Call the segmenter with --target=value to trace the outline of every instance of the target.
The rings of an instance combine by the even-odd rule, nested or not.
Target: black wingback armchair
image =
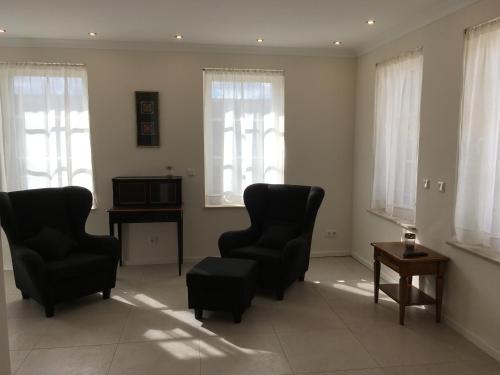
[[[296,280],[303,281],[309,265],[310,249],[316,215],[324,196],[324,189],[317,187],[290,185],[274,185],[258,183],[248,186],[244,193],[244,202],[251,220],[251,225],[247,230],[224,232],[219,239],[219,249],[222,257],[253,259],[258,262],[258,280],[261,284],[275,288],[277,300],[283,299],[285,289]]]
[[[0,193],[0,214],[1,224],[7,236],[11,251],[16,287],[21,290],[23,298],[32,298],[44,306],[47,318],[53,316],[55,303],[103,291],[104,300],[109,298],[111,289],[115,286],[117,265],[119,257],[119,243],[115,238],[108,236],[98,236],[90,235],[85,232],[85,224],[92,205],[92,194],[85,188],[71,186],[62,188],[50,188]],[[45,249],[43,253],[33,243]]]

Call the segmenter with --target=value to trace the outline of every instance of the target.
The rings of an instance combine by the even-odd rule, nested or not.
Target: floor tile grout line
[[[403,364],[399,365],[385,366],[377,360],[364,344],[358,338],[355,333],[350,326],[346,323],[342,317],[338,315],[339,317],[344,323],[349,331],[352,335],[369,355],[374,361],[374,362],[378,364],[381,369],[385,372],[384,368],[402,366],[413,366],[432,365],[446,363],[456,363],[460,360],[453,361],[433,362],[429,362],[418,364]],[[332,311],[335,313],[335,311],[328,301],[324,295],[320,293]],[[364,267],[368,268],[367,267],[362,264],[360,264]],[[407,327],[408,329],[412,330],[411,328]]]
[[[33,349],[29,349],[27,354],[21,362],[15,371],[12,372],[13,375],[17,374],[23,365],[27,360],[28,356],[32,353]]]
[[[197,341],[198,339],[198,345],[199,361],[199,375],[203,374],[202,373],[202,366],[201,349],[201,340],[199,336],[198,335]]]
[[[276,330],[276,328],[272,322],[271,321],[271,326],[273,330],[275,336],[281,349],[282,353],[285,358],[290,369],[293,375],[295,372],[293,368],[289,358],[283,346],[283,344],[279,336],[279,334]]]
[[[30,350],[32,351],[46,351],[50,350],[69,349],[87,348],[89,347],[110,346],[115,345],[120,343],[117,341],[115,342],[98,343],[88,344],[75,345],[65,346],[58,346],[44,347],[34,348]]]
[[[360,344],[368,353],[372,357],[371,353],[367,349],[360,341],[357,336],[360,332],[356,331],[357,325],[348,325],[343,317],[337,313],[333,298],[327,299],[331,295],[325,292],[322,288],[312,285],[310,289],[314,294],[315,298],[324,302],[328,311],[338,317],[340,322],[344,325],[343,329],[351,333]],[[74,348],[92,346],[115,345],[115,349],[110,363],[108,369],[108,375],[111,371],[112,365],[115,361],[116,354],[120,346],[124,344],[136,342],[156,342],[165,340],[150,340],[123,342],[122,339],[125,333],[131,315],[137,311],[148,311],[160,310],[155,308],[145,309],[138,309],[132,308],[126,311],[128,315],[118,342],[114,343],[77,345],[68,347],[66,346],[60,348]],[[444,363],[456,363],[461,361],[457,359],[456,361],[431,362],[412,364],[405,364],[375,367],[385,373],[387,373],[386,368],[402,366],[403,367],[413,366],[438,365]],[[205,336],[197,330],[197,334],[193,337],[187,338],[178,338],[174,340],[184,339],[195,340],[198,342],[198,349],[200,366],[199,369],[200,374],[203,373],[201,353],[202,352],[200,342],[203,337],[213,337],[209,335]],[[276,324],[271,324],[271,328],[274,335],[277,339],[284,357],[286,359],[291,371],[295,374],[293,370],[289,359],[283,347],[278,327]],[[17,372],[21,368],[33,351],[55,349],[60,347],[49,347],[45,348],[36,348],[28,349],[26,355],[18,367]],[[168,309],[177,310],[183,309],[169,307]],[[227,337],[224,335],[217,335],[215,337]],[[141,272],[143,278],[146,271]],[[289,334],[293,332],[285,332],[285,334]],[[309,372],[312,374],[318,373],[316,372]],[[480,362],[487,362],[485,361],[477,360]],[[378,363],[376,359],[373,360]]]
[[[338,315],[328,301],[326,297],[322,295],[322,297],[325,301],[329,307],[332,312],[338,316],[352,336],[361,346],[373,361],[376,365],[377,364],[381,369],[382,365],[376,358],[367,348],[355,334],[355,333],[352,329],[340,315]]]
[[[113,353],[113,355],[109,363],[107,372],[105,373],[108,375],[110,374],[112,366],[114,362],[116,355],[117,352],[120,344],[118,343],[119,344],[115,344],[115,349]]]

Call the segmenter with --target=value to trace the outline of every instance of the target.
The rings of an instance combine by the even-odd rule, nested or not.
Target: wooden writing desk
[[[181,274],[181,266],[183,262],[183,208],[181,207],[170,208],[140,207],[133,207],[129,208],[123,207],[114,207],[108,210],[109,218],[110,235],[114,236],[114,227],[116,223],[118,226],[118,238],[120,242],[120,265],[122,265],[122,231],[121,227],[122,223],[140,223],[163,222],[177,222],[178,258],[178,267],[179,277]]]
[[[415,251],[422,251],[427,253],[427,256],[411,258],[404,258],[405,245],[401,242],[388,242],[384,243],[374,243],[370,244],[374,247],[374,273],[375,283],[374,292],[375,303],[378,303],[379,288],[398,303],[400,307],[399,312],[400,324],[404,326],[405,312],[405,306],[422,305],[436,305],[436,322],[440,322],[441,318],[442,299],[444,282],[444,267],[449,258],[445,257],[434,251],[417,244],[415,246]],[[412,286],[412,276],[417,275],[436,275],[436,297],[432,298],[417,288]],[[400,276],[399,284],[384,284],[380,285],[380,271],[381,263],[396,271]]]

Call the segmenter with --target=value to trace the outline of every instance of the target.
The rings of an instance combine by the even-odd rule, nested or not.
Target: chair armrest
[[[38,252],[25,246],[19,245],[14,245],[12,253],[13,257],[14,270],[18,273],[17,277],[24,281],[23,284],[29,283],[30,287],[36,289],[41,297],[46,289],[47,283],[47,272],[45,262]]]
[[[306,257],[308,253],[307,249],[308,243],[306,239],[302,235],[289,241],[285,246],[282,253],[282,256],[285,261],[292,259],[295,257],[300,256]]]
[[[32,249],[24,246],[15,245],[13,253],[14,255],[15,261],[20,262],[16,264],[25,266],[29,271],[33,271],[37,272],[41,271],[45,272],[45,263],[43,259],[39,253]]]
[[[79,246],[80,250],[84,252],[93,253],[110,256],[114,258],[119,259],[120,253],[120,243],[115,237],[106,235],[94,235],[86,234],[79,242]]]
[[[229,231],[222,234],[219,238],[218,244],[220,252],[222,256],[227,256],[231,250],[249,245],[256,241],[257,234],[255,230],[251,227],[247,228],[249,229],[234,231]]]

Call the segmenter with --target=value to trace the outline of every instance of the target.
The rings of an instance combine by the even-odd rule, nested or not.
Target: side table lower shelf
[[[404,304],[405,306],[426,305],[436,305],[436,300],[414,286],[409,286],[410,292],[407,296],[407,300]],[[399,288],[399,284],[380,284],[380,290],[382,291],[395,301],[401,304],[400,297]]]
[[[417,305],[436,305],[436,322],[440,323],[442,306],[444,281],[444,273],[445,265],[450,259],[438,253],[419,244],[414,244],[414,250],[425,254],[424,256],[418,257],[405,257],[407,249],[405,244],[401,242],[377,242],[371,244],[374,248],[374,302],[378,304],[379,291],[380,289],[399,304],[399,321],[400,325],[404,325],[405,315],[405,307]],[[413,276],[423,276],[428,275],[435,276],[435,299],[412,285]],[[399,284],[380,284],[381,265],[383,264],[394,271],[399,275]]]

